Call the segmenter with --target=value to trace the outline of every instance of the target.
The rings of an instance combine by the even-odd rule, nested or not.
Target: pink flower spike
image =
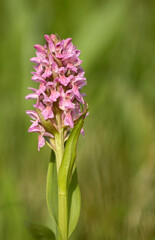
[[[81,92],[84,85],[86,85],[86,79],[84,76],[85,73],[83,69],[80,65],[82,61],[79,59],[80,51],[73,44],[71,38],[64,39],[62,40],[57,36],[53,34],[49,35],[45,34],[44,37],[46,42],[43,46],[39,44],[33,45],[36,50],[36,56],[30,59],[30,61],[35,62],[34,70],[32,73],[32,80],[36,82],[39,86],[35,88],[28,88],[33,91],[25,97],[27,100],[31,99],[35,99],[35,104],[33,104],[35,111],[26,111],[27,114],[32,118],[30,127],[28,131],[31,132],[35,132],[39,133],[38,142],[38,150],[45,145],[45,136],[47,139],[53,138],[53,141],[55,141],[54,132],[51,131],[60,130],[58,128],[68,126],[65,129],[65,138],[67,130],[69,134],[70,129],[73,128],[80,116],[86,112],[86,105],[84,99],[85,94]],[[60,126],[58,126],[57,119],[57,114],[58,112],[61,116],[62,121]],[[43,118],[48,121],[46,123],[50,125],[46,128],[44,124]],[[50,129],[49,132],[44,129]],[[81,132],[83,133],[83,129]]]

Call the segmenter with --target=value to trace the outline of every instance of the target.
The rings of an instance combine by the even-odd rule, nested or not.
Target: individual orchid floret
[[[44,35],[46,42],[44,46],[37,44],[33,47],[36,49],[36,56],[29,60],[35,63],[32,80],[39,84],[39,89],[29,88],[33,91],[25,97],[28,99],[34,99],[37,101],[34,105],[34,111],[27,111],[26,113],[33,119],[31,127],[29,128],[29,132],[39,132],[38,150],[44,145],[47,138],[50,143],[50,139],[55,137],[55,132],[60,130],[60,128],[64,130],[64,139],[67,131],[67,135],[75,124],[79,117],[85,113],[87,107],[83,97],[86,95],[80,91],[86,84],[86,79],[84,76],[84,71],[80,65],[82,62],[79,58],[80,52],[73,44],[71,38],[66,39],[62,40],[55,35],[51,34],[52,35]],[[48,132],[45,128],[45,124],[43,122],[49,125]],[[55,145],[51,145],[53,149]]]

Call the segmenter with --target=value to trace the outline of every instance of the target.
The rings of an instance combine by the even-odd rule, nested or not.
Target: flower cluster
[[[70,129],[73,128],[75,123],[85,110],[86,103],[83,98],[85,94],[80,92],[82,88],[86,83],[86,79],[84,76],[84,72],[80,64],[83,62],[79,59],[80,51],[73,46],[72,39],[70,38],[62,40],[54,34],[49,35],[45,35],[46,44],[42,46],[38,44],[34,46],[36,50],[36,56],[29,60],[35,63],[34,70],[32,78],[35,82],[39,83],[39,89],[29,88],[33,91],[25,97],[28,99],[36,99],[36,104],[34,105],[35,111],[25,111],[32,119],[32,124],[28,131],[31,132],[39,132],[38,143],[38,149],[44,146],[46,138],[54,138],[54,133],[46,128],[42,122],[42,118],[56,130],[59,131],[59,127],[63,128],[67,134]],[[57,115],[59,115],[60,119],[59,124],[57,120]]]

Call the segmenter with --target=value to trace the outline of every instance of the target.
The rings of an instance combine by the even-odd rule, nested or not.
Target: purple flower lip
[[[83,97],[86,95],[80,91],[87,84],[84,75],[85,73],[80,65],[83,62],[79,59],[80,51],[73,45],[71,37],[63,40],[52,34],[44,36],[46,42],[44,46],[37,44],[33,46],[36,50],[36,56],[29,60],[35,63],[32,80],[39,84],[39,89],[29,88],[33,91],[25,97],[27,100],[32,99],[36,99],[36,104],[34,105],[35,111],[26,111],[26,113],[33,119],[31,120],[32,124],[28,131],[31,132],[35,132],[39,133],[38,142],[38,150],[45,145],[45,137],[54,138],[54,131],[57,131],[59,127],[57,121],[57,114],[59,114],[61,119],[61,127],[68,131],[73,128],[80,116],[84,113],[86,104]]]

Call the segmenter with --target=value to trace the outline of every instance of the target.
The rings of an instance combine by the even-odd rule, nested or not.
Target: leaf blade
[[[26,222],[26,227],[27,229],[30,233],[33,238],[37,240],[54,240],[56,239],[54,234],[48,227],[33,223],[29,223],[31,222],[27,223]]]
[[[75,167],[73,174],[71,182],[69,186],[68,193],[68,204],[69,208],[68,209],[68,217],[69,215],[68,224],[68,237],[70,237],[70,236],[74,230],[76,226],[80,215],[81,205],[81,194],[80,189],[78,183],[77,170]]]
[[[66,191],[67,188],[69,184],[69,182],[74,164],[76,156],[76,150],[78,138],[82,127],[84,122],[83,118],[80,118],[78,122],[73,129],[66,143],[65,148],[65,149],[61,165],[60,166],[58,178],[59,184],[60,187],[61,185],[62,190]]]
[[[57,174],[56,161],[54,152],[55,151],[51,150],[51,158],[49,163],[47,176],[46,193],[46,199],[48,208],[50,215],[54,220],[57,227],[58,217],[58,191]]]

